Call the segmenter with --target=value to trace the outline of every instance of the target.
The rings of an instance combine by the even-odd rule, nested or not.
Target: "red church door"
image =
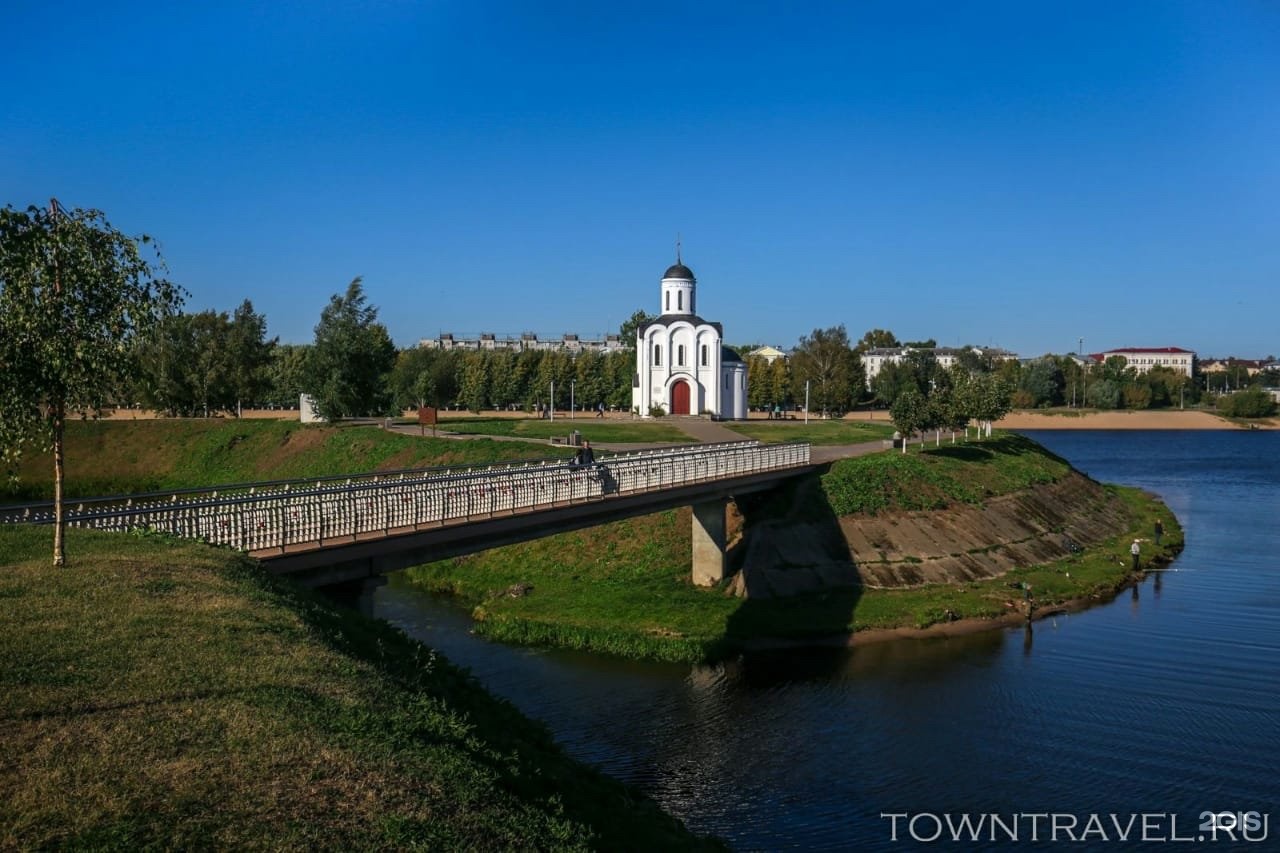
[[[671,392],[671,413],[674,415],[686,415],[690,414],[690,388],[688,383],[682,380],[678,380],[672,385]]]

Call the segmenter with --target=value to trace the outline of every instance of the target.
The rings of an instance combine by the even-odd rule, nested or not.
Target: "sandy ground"
[[[1154,411],[1104,411],[1047,413],[1017,410],[994,424],[998,429],[1083,429],[1106,430],[1138,429],[1145,430],[1227,430],[1248,428],[1207,412],[1188,410],[1158,410]],[[890,421],[885,411],[870,412],[860,412],[848,415],[845,419],[885,423]],[[1258,429],[1280,429],[1280,419],[1273,418],[1255,422]]]
[[[1248,428],[1206,412],[1185,410],[1167,410],[1163,411],[1110,411],[1079,414],[1046,414],[1022,411],[1011,413],[995,424],[997,428],[1012,429],[1095,429],[1110,430],[1131,429],[1154,430],[1177,430],[1240,429]],[[1255,422],[1258,429],[1278,429],[1280,424],[1275,418]]]

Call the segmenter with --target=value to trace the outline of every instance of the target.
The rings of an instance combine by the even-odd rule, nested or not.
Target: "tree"
[[[908,388],[901,393],[890,408],[890,415],[896,429],[901,435],[903,453],[905,453],[909,438],[918,431],[924,428],[929,418],[928,405],[925,397],[913,388]]]
[[[265,401],[271,405],[286,408],[295,408],[299,406],[300,396],[305,388],[305,371],[310,349],[310,344],[277,344],[271,350],[269,361],[264,370],[265,382]]]
[[[489,376],[486,354],[479,352],[470,352],[463,357],[459,388],[459,400],[472,412],[478,414],[483,410],[488,399]]]
[[[377,322],[377,308],[366,304],[361,277],[356,277],[349,285],[344,295],[333,295],[315,329],[315,341],[309,357],[306,372],[307,390],[314,400],[317,413],[328,420],[385,413],[389,407],[388,376],[395,362],[396,350],[384,326]]]
[[[818,407],[825,416],[832,411],[843,413],[851,408],[860,371],[856,356],[850,347],[847,333],[843,324],[826,329],[815,329],[811,335],[802,337],[792,356],[793,385],[797,398],[803,395],[806,381],[810,386],[810,407]]]
[[[54,199],[46,210],[32,206],[21,212],[7,205],[0,213],[0,412],[0,445],[7,468],[15,465],[27,443],[51,449],[54,463],[54,565],[65,565],[63,496],[64,482],[64,428],[67,412],[97,411],[112,395],[131,366],[135,343],[181,306],[182,290],[154,273],[165,268],[149,237],[128,237],[111,226],[101,211],[77,209],[67,212]],[[154,261],[143,257],[143,245],[154,254]]]
[[[621,324],[619,332],[622,345],[634,351],[637,346],[639,328],[657,318],[641,310],[637,310],[625,321]]]
[[[1251,388],[1246,390],[1219,397],[1215,405],[1221,413],[1227,417],[1248,418],[1268,417],[1275,412],[1276,406],[1270,393],[1260,388]]]
[[[872,391],[876,399],[883,405],[890,407],[905,390],[910,389],[923,394],[914,366],[906,362],[887,361],[872,381]]]
[[[1028,405],[1023,407],[1045,407],[1055,405],[1061,402],[1061,393],[1063,385],[1063,378],[1058,362],[1051,356],[1045,356],[1029,362],[1023,366],[1018,376],[1017,389],[1025,393]]]
[[[237,418],[241,413],[242,402],[247,400],[252,404],[259,402],[267,387],[267,371],[277,339],[266,340],[266,319],[264,315],[256,313],[250,300],[245,299],[233,314],[227,331],[228,377],[229,388],[235,399]]]
[[[869,330],[862,336],[856,347],[858,353],[864,353],[872,349],[881,348],[893,348],[901,345],[891,331],[876,328]]]

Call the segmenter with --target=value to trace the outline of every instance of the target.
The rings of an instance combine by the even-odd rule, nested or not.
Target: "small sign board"
[[[437,409],[433,407],[420,407],[418,411],[418,419],[420,424],[425,425],[435,425],[437,422]]]

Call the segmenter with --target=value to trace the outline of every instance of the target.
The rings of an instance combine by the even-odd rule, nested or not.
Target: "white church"
[[[691,415],[708,414],[719,419],[745,419],[747,415],[747,366],[736,352],[723,345],[722,325],[701,319],[696,313],[696,280],[692,271],[681,263],[678,250],[676,263],[667,269],[661,281],[661,315],[641,326],[637,333],[637,372],[633,380],[633,407],[644,418],[657,408],[670,415]]]

